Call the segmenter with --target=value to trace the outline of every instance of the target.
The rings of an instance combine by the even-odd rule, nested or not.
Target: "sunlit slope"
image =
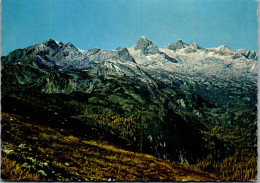
[[[79,135],[72,134],[72,131],[66,129],[52,128],[47,124],[37,124],[37,121],[31,121],[31,116],[24,116],[8,113],[2,113],[2,170],[1,175],[3,180],[10,181],[179,181],[183,180],[190,181],[212,181],[219,180],[214,175],[177,166],[149,155],[124,150],[119,148],[105,140],[94,140],[93,134],[89,134],[90,138],[85,138]]]

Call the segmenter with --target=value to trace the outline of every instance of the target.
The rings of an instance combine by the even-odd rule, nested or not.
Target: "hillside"
[[[53,126],[59,126],[58,119],[62,116],[56,117],[56,120],[50,118],[49,124],[36,120],[34,115],[40,109],[33,106],[22,102],[23,106],[27,108],[27,112],[31,112],[24,116],[11,113],[2,112],[2,169],[1,175],[3,180],[8,181],[185,181],[212,181],[218,179],[214,175],[176,165],[170,163],[145,154],[124,150],[112,144],[100,136],[95,135],[94,130],[88,130],[87,134],[80,132],[79,128],[68,128],[62,129]],[[42,110],[42,116],[51,112]],[[16,100],[16,105],[20,102]],[[89,126],[84,127],[89,129]]]

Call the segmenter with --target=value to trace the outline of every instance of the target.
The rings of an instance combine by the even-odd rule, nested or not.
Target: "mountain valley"
[[[126,174],[112,173],[112,178],[96,170],[96,180],[133,181],[183,180],[210,181],[214,180],[235,181],[243,181],[256,180],[257,138],[257,52],[241,49],[234,51],[226,46],[222,46],[215,48],[202,48],[195,43],[186,44],[181,39],[160,49],[153,42],[142,36],[132,48],[119,47],[115,50],[103,50],[99,48],[94,48],[87,50],[81,50],[70,43],[63,43],[48,39],[42,43],[36,44],[23,49],[18,49],[1,58],[2,66],[2,129],[2,157],[24,163],[24,155],[18,154],[19,144],[15,143],[15,138],[20,139],[19,143],[30,146],[38,140],[31,137],[31,133],[38,134],[40,139],[54,144],[50,147],[46,145],[41,150],[38,148],[33,158],[37,159],[37,152],[40,160],[45,152],[52,153],[56,160],[48,158],[48,163],[59,161],[60,155],[62,165],[54,170],[44,169],[45,173],[54,176],[53,180],[89,180],[93,175],[79,176],[76,169],[71,177],[65,173],[63,179],[51,171],[72,171],[74,168],[64,168],[64,156],[57,152],[71,143],[79,144],[76,155],[80,157],[81,148],[86,144],[93,149],[99,149],[89,154],[85,153],[81,163],[73,160],[79,167],[83,160],[87,162],[93,161],[84,157],[94,156],[99,158],[103,156],[101,149],[105,149],[104,156],[111,156],[110,148],[119,156],[136,159],[136,163],[156,161],[156,166],[149,165],[150,169],[145,178],[136,173],[141,170],[126,171],[128,166],[134,169],[135,165],[125,163],[114,157],[116,165],[123,168]],[[178,165],[179,172],[189,172],[186,177],[179,175],[173,167]],[[104,160],[100,168],[108,166],[112,172],[116,170]],[[8,154],[9,143],[16,152]],[[39,180],[47,180],[43,172],[39,177],[45,177]],[[18,127],[14,125],[15,120],[9,119],[17,119]],[[21,129],[28,128],[28,134]],[[16,137],[14,133],[22,135]],[[169,166],[168,170],[162,166]],[[163,177],[156,177],[159,173]],[[68,147],[67,151],[73,154]],[[134,158],[130,153],[135,153]]]

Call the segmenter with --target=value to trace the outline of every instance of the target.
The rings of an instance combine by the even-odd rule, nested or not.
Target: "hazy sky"
[[[29,46],[33,44],[40,43],[49,38],[63,42],[71,42],[77,47],[84,50],[96,47],[103,49],[115,49],[118,47],[132,47],[142,35],[151,40],[160,47],[165,47],[168,43],[172,43],[181,38],[185,43],[196,42],[202,47],[217,47],[221,45],[226,45],[235,50],[240,48],[244,48],[250,50],[257,50],[257,4],[256,0],[2,0],[2,38],[1,43],[2,51],[2,55],[6,55],[12,50]]]

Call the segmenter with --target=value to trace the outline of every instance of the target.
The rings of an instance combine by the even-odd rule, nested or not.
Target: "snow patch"
[[[85,50],[84,50],[77,48],[79,52],[84,53],[87,51]]]

